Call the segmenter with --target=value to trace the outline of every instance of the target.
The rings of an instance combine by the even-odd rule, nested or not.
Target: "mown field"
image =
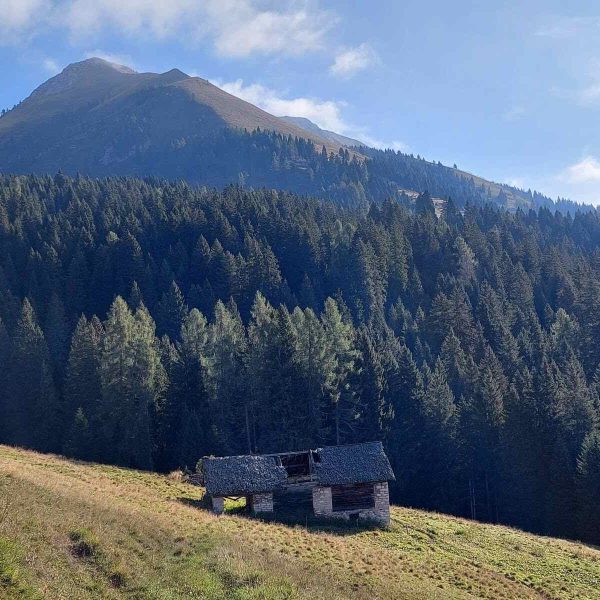
[[[114,598],[155,599],[306,599],[501,598],[600,598],[600,550],[585,545],[532,535],[504,527],[484,525],[442,515],[394,507],[390,530],[351,529],[317,526],[303,527],[263,521],[232,513],[217,518],[204,507],[201,489],[163,476],[101,465],[87,464],[0,446],[0,598],[9,600]]]

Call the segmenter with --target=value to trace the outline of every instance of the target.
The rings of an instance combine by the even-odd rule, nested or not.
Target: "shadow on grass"
[[[254,514],[244,505],[237,505],[232,507],[226,507],[222,517],[236,516],[250,520],[287,526],[291,528],[302,527],[311,532],[325,532],[333,535],[344,536],[354,535],[362,532],[382,529],[380,524],[367,520],[348,521],[341,519],[330,519],[316,516],[310,511],[301,509],[296,511],[293,507],[277,508],[270,514],[266,513]],[[206,496],[200,500],[183,497],[176,498],[181,503],[201,510],[210,511],[211,507],[210,499]]]
[[[204,496],[200,499],[185,497],[180,497],[176,498],[177,501],[183,504],[194,508],[201,509],[209,511],[211,509],[211,505],[210,500],[206,497],[208,496]]]

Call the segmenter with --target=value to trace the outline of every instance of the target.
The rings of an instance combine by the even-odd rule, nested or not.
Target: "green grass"
[[[158,475],[102,465],[86,464],[0,446],[0,516],[7,504],[6,518],[0,518],[0,599],[82,599],[95,598],[245,600],[316,599],[491,598],[600,599],[600,550],[581,544],[531,535],[505,527],[484,525],[457,518],[394,507],[391,525],[387,530],[343,526],[310,520],[305,526],[248,518],[232,503],[220,518],[207,511],[202,489]]]
[[[28,574],[24,564],[25,551],[17,542],[0,536],[0,597],[7,600],[19,599],[26,600],[36,600],[42,598],[39,594],[31,585],[28,580]]]

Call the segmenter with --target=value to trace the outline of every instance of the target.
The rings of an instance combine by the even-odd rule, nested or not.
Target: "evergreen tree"
[[[172,281],[167,292],[163,294],[156,310],[159,333],[168,335],[171,340],[178,340],[183,321],[188,311],[183,295],[180,289],[176,283]]]
[[[154,324],[146,309],[142,305],[133,316],[122,297],[117,297],[111,308],[106,322],[100,356],[100,373],[102,392],[100,415],[103,427],[101,457],[105,460],[137,468],[152,468],[151,413],[160,397],[160,363],[154,337]]]
[[[90,430],[88,421],[82,408],[78,408],[74,416],[73,421],[64,443],[64,452],[66,456],[77,458],[85,460],[89,460],[94,455],[93,446],[93,439]]]
[[[587,539],[596,544],[600,542],[600,516],[597,509],[597,503],[600,496],[600,435],[599,431],[593,431],[585,438],[577,462],[577,478],[579,533],[583,539]]]
[[[24,299],[21,314],[13,336],[10,356],[8,360],[6,397],[13,399],[5,414],[7,442],[30,447],[44,451],[57,451],[60,443],[61,430],[59,423],[58,399],[50,367],[50,358],[44,335],[38,324],[36,315],[29,301]]]
[[[353,439],[357,409],[356,404],[357,400],[349,382],[349,375],[354,369],[358,353],[355,346],[353,325],[344,321],[335,300],[328,298],[325,303],[325,307],[321,319],[324,328],[327,351],[332,359],[327,377],[327,385],[326,390],[329,400],[328,421],[331,433],[330,438],[337,444],[348,438]]]
[[[165,445],[162,460],[170,469],[179,466],[193,467],[199,456],[208,455],[215,448],[213,421],[210,410],[206,379],[206,361],[208,338],[208,325],[205,317],[196,309],[192,309],[183,322],[180,341],[175,348],[166,338],[163,345],[163,362],[170,382],[163,416]]]
[[[227,306],[218,301],[215,307],[214,321],[209,328],[206,355],[206,373],[210,407],[217,443],[222,449],[235,448],[237,453],[252,452],[255,446],[253,426],[253,408],[248,389],[246,366],[247,341],[245,329],[236,306],[231,302]]]

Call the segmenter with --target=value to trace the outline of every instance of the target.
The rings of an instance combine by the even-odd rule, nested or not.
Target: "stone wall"
[[[390,520],[390,514],[389,493],[388,482],[380,482],[375,484],[374,485],[374,509],[373,511],[376,515],[378,520],[380,520],[386,524],[389,524]]]
[[[222,514],[224,511],[224,498],[222,497],[212,497],[212,509],[214,513],[218,514]]]
[[[273,512],[273,493],[262,493],[260,494],[254,494],[252,497],[252,509],[254,513],[265,512]]]
[[[313,503],[313,510],[315,515],[320,516],[324,515],[331,516],[332,512],[332,491],[330,487],[315,486],[312,491]]]
[[[313,507],[315,515],[348,520],[355,518],[362,520],[374,521],[383,525],[388,525],[390,521],[389,494],[388,486],[387,482],[374,483],[374,506],[370,509],[361,509],[341,511],[333,511],[332,504],[332,492],[331,487],[314,486],[313,490]]]

